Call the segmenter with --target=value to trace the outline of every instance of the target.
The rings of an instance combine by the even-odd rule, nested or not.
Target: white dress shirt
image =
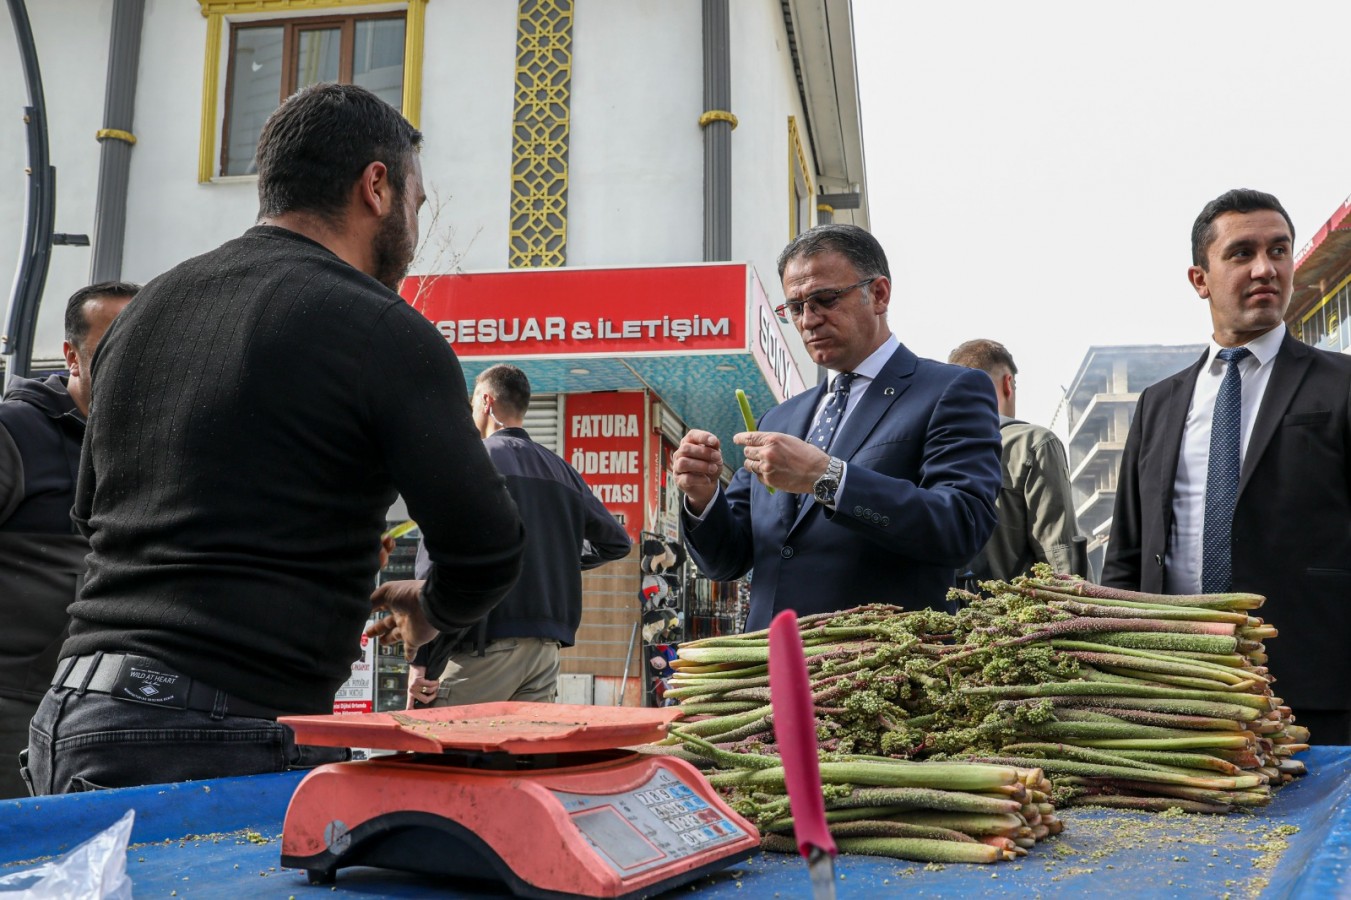
[[[835,432],[836,436],[842,430],[847,419],[867,390],[899,347],[899,340],[890,332],[883,343],[858,366],[852,370],[858,377],[853,380],[844,410]],[[839,373],[828,369],[829,375],[827,386],[812,418],[807,435],[813,432],[823,409],[831,394],[835,376]],[[696,521],[703,521],[714,504],[712,500],[698,516],[690,511],[687,498],[682,498],[682,505],[685,512]],[[849,464],[845,463],[836,497],[843,493]],[[722,489],[720,484],[713,500]]]
[[[851,384],[844,411],[834,433],[837,437],[849,416],[891,357],[899,347],[899,340],[890,332],[880,347],[852,370],[856,377]],[[828,369],[830,376],[827,389],[819,403],[807,433],[812,434],[825,406],[831,395],[837,373]],[[848,472],[848,463],[845,461],[836,497],[842,495]],[[829,504],[830,508],[834,509],[834,504]]]
[[[1172,594],[1195,594],[1201,592],[1202,552],[1206,486],[1214,407],[1227,364],[1216,357],[1221,347],[1212,340],[1207,361],[1198,374],[1191,403],[1185,422],[1175,479],[1172,504],[1173,522],[1165,562],[1165,592]],[[1283,324],[1245,345],[1252,355],[1238,362],[1241,379],[1240,464],[1242,468],[1253,426],[1269,381],[1274,362],[1286,332]]]

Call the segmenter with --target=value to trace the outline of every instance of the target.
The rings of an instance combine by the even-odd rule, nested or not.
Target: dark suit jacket
[[[1280,679],[1274,689],[1296,710],[1351,710],[1351,357],[1311,348],[1287,334],[1278,352],[1244,457],[1232,533],[1233,590],[1265,594],[1268,603],[1256,613],[1278,628],[1281,636],[1267,643],[1272,673]],[[1127,439],[1118,482],[1115,510],[1103,573],[1103,584],[1161,593],[1165,580],[1164,564],[1172,522],[1173,490],[1185,419],[1205,356],[1191,367],[1143,391]]]
[[[702,523],[682,516],[686,540],[701,571],[715,580],[735,580],[754,567],[747,630],[765,629],[776,612],[789,608],[801,615],[832,611],[872,602],[893,603],[909,608],[942,607],[956,569],[982,548],[996,524],[994,503],[1001,481],[998,421],[991,381],[983,372],[918,358],[902,345],[898,348],[844,422],[829,451],[849,464],[833,513],[809,498],[798,509],[798,495],[783,490],[772,494],[744,468],[737,470],[727,491],[720,492]],[[825,389],[825,382],[766,412],[758,428],[805,438]]]

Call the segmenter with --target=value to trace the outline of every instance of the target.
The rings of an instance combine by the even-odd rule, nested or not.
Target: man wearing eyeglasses
[[[786,301],[777,311],[794,324],[813,360],[827,370],[828,380],[765,413],[757,431],[735,435],[746,459],[725,491],[718,482],[723,460],[717,435],[691,429],[674,455],[673,470],[685,500],[681,527],[700,570],[714,580],[736,580],[754,568],[746,631],[766,628],[774,614],[788,608],[801,615],[835,611],[871,602],[942,608],[956,568],[980,551],[996,524],[995,502],[1001,479],[997,408],[991,381],[980,372],[917,357],[891,334],[886,318],[892,288],[885,253],[874,237],[857,226],[831,223],[802,233],[779,256],[778,267]]]

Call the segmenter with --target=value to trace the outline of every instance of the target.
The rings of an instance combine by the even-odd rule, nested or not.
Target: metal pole
[[[53,231],[56,173],[49,161],[45,103],[36,49],[24,0],[8,0],[31,104],[24,109],[28,148],[28,190],[26,200],[26,221],[24,242],[12,289],[4,333],[0,335],[0,355],[5,361],[6,385],[16,377],[26,377],[30,374],[38,310],[49,267]]]
[[[730,261],[732,249],[731,215],[731,135],[733,124],[724,118],[706,122],[704,129],[704,261]],[[703,0],[703,33],[704,101],[706,111],[730,112],[730,32],[728,0]]]
[[[96,198],[90,273],[90,283],[120,280],[123,258],[130,160],[135,138],[132,132],[144,4],[144,0],[115,0],[111,27],[103,124],[98,136],[101,144],[99,177]]]
[[[639,623],[635,622],[626,653],[626,657],[624,669],[624,675],[619,693],[613,705],[622,707],[627,689],[627,684],[629,680],[634,645],[639,633]],[[640,659],[640,669],[642,662]]]

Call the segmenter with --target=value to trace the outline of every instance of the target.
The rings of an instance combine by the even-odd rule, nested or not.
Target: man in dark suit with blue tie
[[[1107,585],[1174,594],[1234,591],[1261,593],[1269,599],[1260,614],[1281,632],[1268,646],[1270,671],[1280,679],[1275,688],[1318,743],[1351,744],[1351,423],[1351,357],[1312,348],[1288,334],[1283,319],[1292,297],[1294,228],[1275,196],[1242,188],[1225,193],[1205,206],[1193,226],[1190,283],[1209,306],[1213,327],[1212,346],[1189,368],[1143,391],[1125,445],[1102,580]]]
[[[723,463],[719,439],[708,431],[690,430],[675,453],[673,471],[685,499],[681,526],[696,563],[710,579],[735,580],[754,568],[746,630],[765,629],[776,612],[790,608],[800,615],[833,611],[871,602],[942,608],[956,568],[976,555],[996,524],[995,501],[1001,480],[998,417],[991,382],[982,372],[916,357],[891,334],[886,318],[892,288],[885,254],[873,235],[854,225],[831,224],[805,231],[780,254],[778,267],[786,301],[778,311],[793,322],[813,360],[829,372],[828,380],[765,413],[757,431],[738,434],[733,440],[744,448],[745,462],[724,491],[718,482]]]

